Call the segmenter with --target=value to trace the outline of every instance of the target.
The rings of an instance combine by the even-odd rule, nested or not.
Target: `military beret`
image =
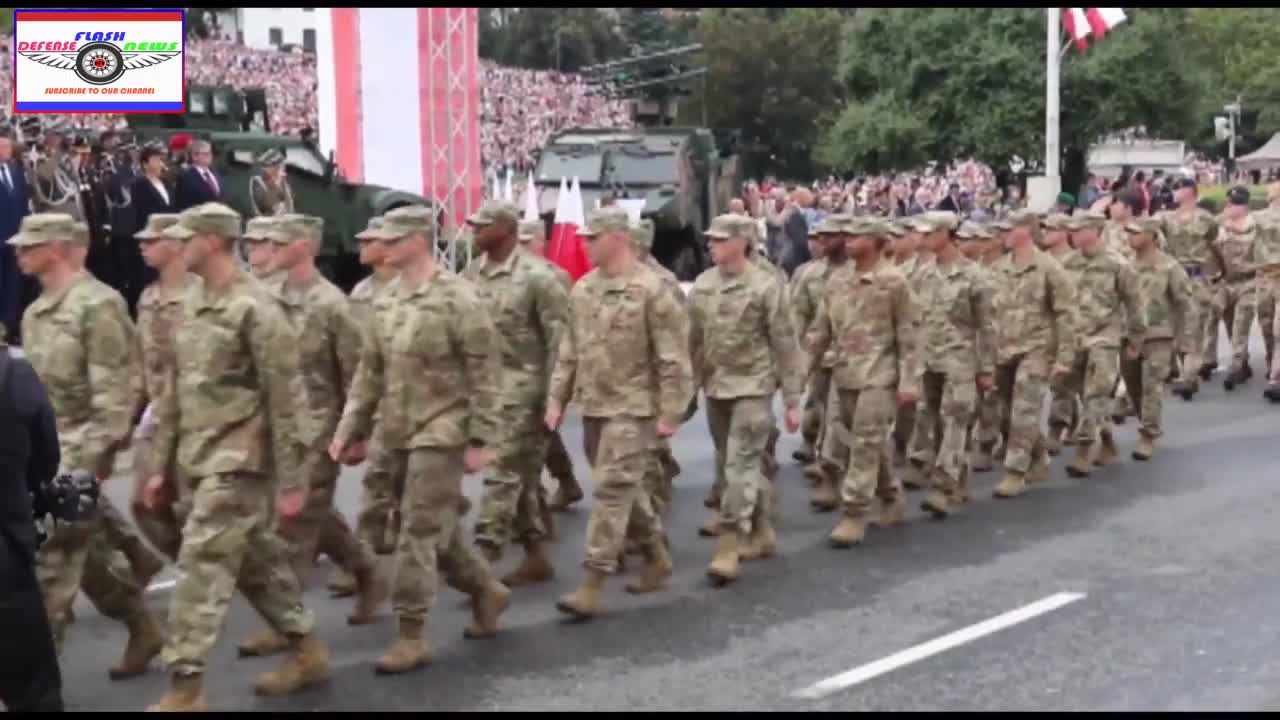
[[[1062,192],[1056,196],[1056,201],[1066,204],[1069,206],[1074,206],[1076,201],[1074,196],[1070,193]]]
[[[278,148],[271,148],[257,155],[256,162],[262,166],[271,166],[281,164],[285,162],[285,156]]]
[[[259,216],[251,219],[247,222],[242,237],[246,239],[257,240],[269,240],[271,232],[277,221],[277,217],[273,216]]]
[[[927,233],[943,230],[954,230],[960,225],[960,219],[955,213],[947,211],[930,211],[909,219],[912,227],[916,232]]]
[[[396,208],[387,212],[383,217],[383,225],[375,230],[365,230],[372,237],[385,240],[397,240],[410,234],[421,233],[434,236],[437,214],[433,208],[423,205],[411,205]]]
[[[76,221],[72,216],[62,213],[39,213],[23,217],[18,232],[7,241],[9,245],[19,247],[28,247],[46,244],[56,241],[73,241],[76,233]]]
[[[1157,233],[1161,230],[1162,222],[1161,218],[1150,216],[1140,216],[1132,219],[1125,225],[1124,230],[1130,233],[1149,233],[1153,234]]]
[[[150,239],[160,238],[163,230],[177,223],[179,219],[179,215],[175,213],[153,213],[148,218],[146,226],[141,230],[134,234],[134,237],[141,240]]]
[[[383,225],[384,221],[381,216],[374,216],[369,219],[366,229],[356,233],[354,237],[359,240],[372,239],[377,239],[376,235],[376,231],[380,229]]]
[[[1091,211],[1081,211],[1067,217],[1066,228],[1072,231],[1077,231],[1087,229],[1100,229],[1105,226],[1107,219],[1106,215],[1102,213]]]
[[[1024,209],[1010,211],[1006,219],[1010,225],[1010,229],[1021,226],[1038,226],[1041,220],[1040,215],[1033,211]]]
[[[649,252],[653,245],[655,233],[655,227],[651,218],[642,218],[639,225],[635,227],[629,228],[633,240],[638,248],[644,252]]]
[[[225,204],[214,202],[207,202],[188,209],[179,214],[179,221],[163,231],[165,237],[182,240],[186,240],[198,234],[209,233],[225,238],[238,239],[241,234],[241,217],[239,213]]]
[[[519,222],[517,233],[519,242],[529,242],[538,239],[545,239],[545,226],[544,221],[540,220],[525,221]]]
[[[467,219],[467,223],[476,226],[484,226],[502,222],[519,223],[519,212],[513,204],[504,201],[490,200],[485,202]]]
[[[590,237],[609,232],[630,230],[630,220],[628,212],[624,208],[617,206],[607,206],[593,210],[587,220],[587,227],[579,231],[579,234],[585,237]]]
[[[1197,183],[1195,178],[1183,176],[1173,181],[1172,188],[1175,190],[1187,188],[1193,190],[1197,189]]]
[[[268,239],[275,243],[286,244],[298,239],[316,239],[321,237],[323,233],[323,218],[302,214],[291,213],[282,215],[276,217],[276,221],[267,232]]]
[[[1242,185],[1238,185],[1231,188],[1227,194],[1227,200],[1229,204],[1236,205],[1247,205],[1250,200],[1250,193],[1248,188]]]

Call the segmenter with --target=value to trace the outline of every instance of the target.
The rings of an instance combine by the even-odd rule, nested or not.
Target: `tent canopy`
[[[1253,152],[1236,159],[1237,168],[1248,171],[1257,170],[1264,170],[1280,166],[1280,132],[1270,138],[1264,145]]]

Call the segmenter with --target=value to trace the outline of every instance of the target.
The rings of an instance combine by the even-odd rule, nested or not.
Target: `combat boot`
[[[1247,366],[1241,367],[1237,367],[1233,366],[1228,372],[1223,382],[1224,389],[1229,392],[1234,390],[1235,386],[1244,384],[1248,379],[1246,372]]]
[[[994,462],[1002,462],[1006,459],[1007,451],[1007,438],[1005,441],[1001,442],[996,446],[992,455]]]
[[[829,536],[829,544],[838,548],[847,548],[861,543],[865,536],[866,524],[861,517],[856,518],[846,514],[840,520]]]
[[[144,675],[150,660],[160,653],[165,641],[164,633],[150,612],[142,609],[132,615],[126,622],[129,634],[125,650],[119,661],[109,669],[109,677],[113,680],[117,680]]]
[[[355,594],[357,587],[356,579],[352,574],[341,568],[337,568],[332,575],[327,585],[332,597],[337,598],[348,597]]]
[[[921,509],[932,514],[934,518],[941,519],[946,517],[949,513],[949,503],[947,495],[938,490],[931,491],[921,504]]]
[[[1263,397],[1273,403],[1277,403],[1280,402],[1280,382],[1271,382],[1263,392]]]
[[[1022,473],[1018,473],[1011,471],[1007,471],[1001,482],[993,491],[993,496],[997,498],[1011,498],[1019,496],[1025,491],[1026,485],[1025,477]]]
[[[356,571],[355,576],[357,587],[357,597],[354,610],[348,617],[348,625],[364,625],[373,622],[376,617],[379,606],[386,600],[390,592],[389,583],[385,575],[379,571],[378,566],[374,563],[370,563],[366,569]]]
[[[1135,448],[1132,453],[1132,457],[1136,460],[1143,461],[1148,461],[1152,457],[1154,450],[1154,438],[1145,433],[1140,431],[1139,435]]]
[[[405,673],[429,664],[433,660],[432,649],[425,636],[425,621],[400,617],[398,625],[398,636],[388,651],[378,659],[375,665],[375,673],[384,675]]]
[[[714,586],[723,586],[732,582],[737,579],[739,572],[739,543],[740,535],[738,529],[726,528],[720,533],[717,549],[706,571],[708,577]]]
[[[498,618],[506,610],[510,603],[511,591],[504,585],[491,578],[483,588],[472,596],[473,623],[465,628],[463,632],[464,637],[470,639],[488,638],[495,636],[498,630]]]
[[[203,676],[199,674],[191,674],[185,675],[175,674],[171,676],[170,687],[158,702],[148,707],[146,712],[207,712],[208,708],[203,689]]]
[[[994,443],[981,443],[972,460],[971,467],[972,471],[977,472],[986,472],[992,470],[994,465],[993,458],[993,449]]]
[[[797,461],[806,465],[815,461],[816,457],[814,444],[813,440],[807,438],[802,441],[802,446],[793,453],[792,457]]]
[[[905,518],[905,502],[900,496],[890,500],[880,499],[880,512],[877,521],[877,525],[886,528],[895,526],[903,522]]]
[[[296,693],[308,687],[321,684],[329,680],[331,673],[328,649],[313,632],[290,640],[290,654],[278,670],[264,673],[255,680],[254,690],[258,695],[275,696]]]
[[[239,657],[265,657],[279,653],[288,647],[288,642],[287,638],[270,627],[266,627],[247,640],[240,643],[237,647]]]
[[[745,543],[740,543],[738,551],[738,560],[743,561],[750,561],[769,558],[775,555],[777,551],[777,537],[770,518],[767,514],[762,513],[754,522],[753,528]]]
[[[600,596],[606,577],[604,572],[594,568],[586,568],[581,584],[573,593],[563,596],[557,601],[556,606],[559,611],[573,616],[578,619],[588,619],[599,613],[601,609],[601,601]]]
[[[583,491],[575,477],[571,476],[560,481],[554,494],[548,505],[549,509],[554,512],[565,512],[569,507],[583,499],[584,495]]]
[[[1066,473],[1072,477],[1079,478],[1088,477],[1090,473],[1091,459],[1093,444],[1092,442],[1077,442],[1075,445],[1076,453],[1072,462],[1066,466]]]
[[[924,476],[924,471],[921,463],[912,460],[908,462],[909,467],[906,472],[903,482],[903,486],[906,490],[913,491],[927,488],[927,482]]]
[[[714,537],[720,534],[720,514],[718,508],[711,510],[703,524],[698,530],[698,534],[703,537]]]
[[[1207,382],[1219,365],[1215,360],[1214,362],[1202,364],[1198,372],[1199,378]]]
[[[1119,459],[1119,452],[1114,440],[1114,437],[1110,430],[1103,430],[1100,434],[1101,447],[1097,457],[1093,463],[1098,466],[1103,467],[1113,464]]]
[[[508,587],[517,587],[549,581],[553,579],[555,575],[554,567],[546,555],[544,542],[535,540],[524,543],[525,554],[522,564],[513,572],[502,578],[502,583]]]
[[[624,587],[627,592],[633,594],[645,594],[663,589],[666,580],[672,575],[673,565],[671,557],[665,543],[659,541],[645,547],[643,552],[646,562],[641,568],[639,576],[628,582]]]
[[[840,502],[836,489],[836,480],[829,468],[824,465],[818,465],[821,479],[810,502],[815,512],[822,513],[834,511]]]
[[[816,488],[820,486],[824,477],[824,471],[820,459],[804,467],[802,473],[811,488]]]
[[[1057,456],[1061,451],[1063,447],[1063,439],[1064,427],[1055,425],[1050,427],[1045,440],[1045,446],[1046,450],[1050,456]]]
[[[1043,482],[1048,479],[1049,465],[1047,455],[1039,455],[1032,458],[1026,477],[1026,482],[1028,485]]]

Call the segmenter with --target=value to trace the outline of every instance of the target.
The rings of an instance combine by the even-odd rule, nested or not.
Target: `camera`
[[[69,523],[86,519],[97,507],[100,492],[99,485],[92,472],[76,470],[59,474],[47,482],[42,483],[32,497],[33,516],[36,522],[37,544],[42,545],[47,539],[52,526],[45,526],[46,519],[51,518],[54,523],[58,521]]]

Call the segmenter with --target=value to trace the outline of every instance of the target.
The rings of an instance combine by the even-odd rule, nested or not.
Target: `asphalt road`
[[[725,589],[712,589],[703,575],[715,542],[695,535],[712,472],[712,453],[702,417],[679,432],[673,446],[683,467],[669,519],[676,569],[667,591],[638,598],[625,594],[621,577],[607,585],[608,614],[586,624],[566,624],[553,605],[578,580],[589,499],[559,521],[555,582],[517,592],[496,639],[469,642],[460,635],[470,615],[458,593],[443,589],[429,630],[437,653],[432,666],[401,677],[376,677],[371,666],[395,634],[389,610],[378,625],[350,629],[343,620],[351,601],[330,599],[324,585],[329,566],[318,567],[305,601],[319,613],[321,635],[331,648],[334,673],[329,685],[287,699],[259,700],[251,692],[252,677],[280,661],[235,659],[235,644],[261,626],[250,607],[237,596],[206,682],[213,710],[1280,710],[1280,619],[1273,613],[1280,588],[1275,549],[1280,543],[1276,431],[1280,409],[1260,399],[1261,377],[1228,395],[1217,376],[1191,404],[1172,397],[1166,405],[1167,434],[1150,463],[1128,459],[1137,432],[1133,420],[1117,429],[1124,460],[1083,480],[1069,479],[1055,460],[1049,482],[1012,501],[991,498],[998,471],[977,475],[974,500],[961,514],[935,522],[916,509],[922,494],[911,493],[909,523],[889,530],[872,529],[864,546],[836,551],[824,542],[836,516],[811,514],[799,468],[790,458],[797,437],[785,436],[779,447],[782,512],[778,558],[745,564],[742,579]],[[63,658],[68,709],[138,711],[161,696],[167,679],[157,663],[145,677],[117,683],[107,680],[106,668],[124,647],[125,629],[97,615],[82,595]],[[341,482],[339,505],[351,517],[358,498],[359,472],[346,471]],[[168,612],[170,570],[163,572],[147,599],[158,613]],[[571,422],[564,435],[586,480],[579,428]],[[128,483],[121,478],[109,492],[123,502]],[[468,495],[479,494],[479,478],[467,478]],[[499,566],[503,572],[519,561],[515,550]]]

